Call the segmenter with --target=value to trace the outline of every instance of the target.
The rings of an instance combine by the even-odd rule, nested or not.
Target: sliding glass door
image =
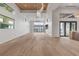
[[[69,36],[70,32],[72,31],[76,31],[77,29],[77,22],[75,21],[60,21],[59,30],[60,36],[65,37]]]

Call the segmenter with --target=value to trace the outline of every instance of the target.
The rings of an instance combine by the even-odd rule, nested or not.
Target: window
[[[6,16],[0,14],[0,29],[14,29],[14,20],[13,19]]]
[[[39,22],[34,22],[34,24],[33,31],[36,32],[45,32],[45,29],[44,22],[41,22],[37,21]]]
[[[15,11],[14,10],[14,9],[10,7],[10,6],[5,3],[0,3],[0,7],[3,7],[6,11],[11,12]]]

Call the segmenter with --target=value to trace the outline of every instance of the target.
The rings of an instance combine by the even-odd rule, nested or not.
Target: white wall
[[[10,6],[14,9],[14,13],[11,13],[7,11],[1,7],[0,8],[0,14],[10,17],[14,19],[15,19],[15,29],[0,29],[0,43],[2,43],[8,41],[17,37],[25,34],[29,32],[29,22],[25,22],[25,20],[23,16],[22,14],[21,16],[21,12],[20,14],[19,10],[16,5],[11,3],[12,4],[7,4]]]
[[[47,33],[51,36],[55,37],[56,36],[54,30],[55,30],[54,26],[55,28],[56,23],[54,23],[54,19],[55,21],[53,13],[56,9],[57,11],[58,6],[60,6],[60,3],[49,3],[48,5],[47,12],[47,16],[46,17],[48,20],[49,27]]]
[[[24,18],[26,18],[27,21],[33,20],[31,21],[36,20],[38,19],[36,19],[37,15],[36,13],[20,13],[22,14]],[[40,18],[43,18],[39,20],[45,20],[46,18],[46,13],[42,13],[41,15],[43,16]]]
[[[39,20],[42,20],[47,21],[47,18],[48,20],[47,24],[48,22],[48,30],[46,30],[46,33],[51,36],[52,36],[52,13],[50,12],[46,13],[42,13],[42,18]],[[29,21],[32,20],[30,21],[37,20],[36,16],[38,15],[35,13],[20,13],[25,16],[23,17],[26,18],[27,21]]]

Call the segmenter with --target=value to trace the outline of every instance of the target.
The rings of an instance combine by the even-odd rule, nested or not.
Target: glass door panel
[[[60,36],[64,37],[63,36],[65,37],[69,36],[70,32],[72,31],[76,31],[77,29],[77,22],[75,21],[60,21]]]
[[[66,24],[66,34],[64,35],[69,36],[70,32],[70,23],[68,21]]]
[[[72,27],[71,25],[71,31],[75,31],[76,29],[76,23],[71,23]]]
[[[64,34],[64,23],[62,21],[60,24],[60,34],[61,32],[60,36],[64,36],[65,32]]]

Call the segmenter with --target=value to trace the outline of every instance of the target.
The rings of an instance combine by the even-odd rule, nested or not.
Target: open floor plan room
[[[79,56],[79,3],[73,3],[75,4],[71,3],[0,3],[0,56]]]

